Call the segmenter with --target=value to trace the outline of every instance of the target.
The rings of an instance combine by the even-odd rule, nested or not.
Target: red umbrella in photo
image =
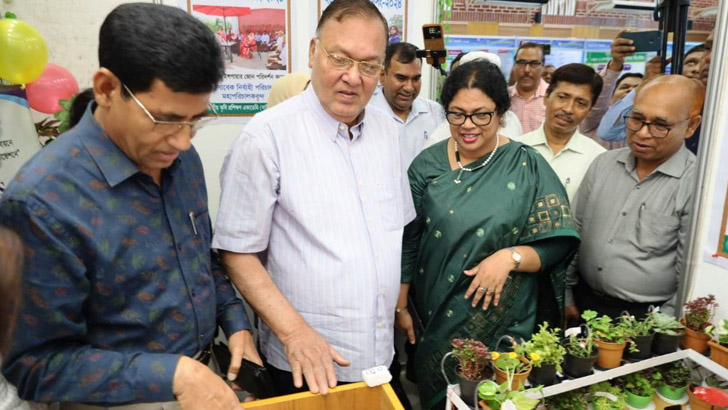
[[[252,10],[248,7],[227,6],[199,5],[193,5],[193,11],[203,14],[214,16],[222,16],[224,21],[224,30],[227,31],[226,17],[244,16],[250,14]]]

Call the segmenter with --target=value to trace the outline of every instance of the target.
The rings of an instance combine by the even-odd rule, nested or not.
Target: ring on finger
[[[486,291],[486,295],[490,296],[496,293],[494,292],[496,291],[491,290],[487,290],[489,291]]]
[[[478,287],[477,290],[479,292],[486,292],[487,294],[488,290],[488,289],[484,287],[480,286],[482,287]]]

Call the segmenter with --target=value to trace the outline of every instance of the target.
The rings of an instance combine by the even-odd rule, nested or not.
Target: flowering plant
[[[545,322],[539,326],[539,331],[533,334],[530,340],[517,346],[515,351],[519,354],[530,359],[533,366],[540,368],[542,364],[551,364],[556,365],[557,371],[562,371],[561,366],[566,350],[561,344],[559,336],[560,328],[549,329],[549,323]]]
[[[593,339],[592,333],[589,329],[586,336],[580,338],[575,334],[572,333],[566,341],[565,346],[567,353],[580,358],[590,358],[595,347]],[[586,321],[590,320],[596,317],[596,312],[589,310],[584,311],[581,316]]]
[[[654,316],[648,315],[642,320],[637,319],[634,315],[630,315],[627,313],[619,317],[624,330],[624,336],[629,337],[648,336],[652,333],[655,326],[654,320]]]
[[[488,349],[482,342],[471,339],[459,339],[457,338],[452,340],[451,344],[452,348],[452,354],[459,360],[460,368],[460,375],[466,379],[478,381],[484,377],[484,370],[488,364],[491,358],[491,354],[489,353]]]
[[[525,363],[519,359],[519,355],[515,352],[501,353],[496,352],[492,352],[491,357],[494,364],[497,368],[506,372],[514,374],[521,373],[527,370],[531,366],[527,363]]]
[[[711,294],[705,297],[701,297],[686,303],[684,306],[685,311],[684,318],[685,326],[695,331],[702,332],[708,327],[712,325],[711,322],[718,306],[715,296]]]

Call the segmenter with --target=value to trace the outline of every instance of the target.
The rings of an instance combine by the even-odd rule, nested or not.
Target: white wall
[[[73,73],[81,89],[90,87],[92,75],[98,67],[97,50],[99,29],[105,16],[115,7],[131,0],[66,0],[62,2],[45,0],[4,0],[0,4],[0,12],[10,11],[39,30],[48,44],[50,62],[66,68]],[[217,213],[220,194],[219,174],[223,159],[229,147],[247,121],[247,117],[237,117],[229,124],[214,126],[201,130],[193,141],[203,161],[208,189],[208,200],[213,223]],[[318,17],[317,0],[291,0],[291,33],[292,67],[293,71],[308,71],[308,41],[313,37]],[[409,0],[407,40],[419,47],[423,46],[421,25],[432,22],[433,0]],[[430,69],[424,69],[422,95],[429,96],[430,89],[429,84]],[[178,0],[162,0],[163,4],[178,6]],[[43,117],[35,113],[36,121]]]

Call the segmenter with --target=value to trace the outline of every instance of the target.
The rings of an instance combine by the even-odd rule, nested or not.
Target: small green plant
[[[499,369],[510,374],[518,374],[527,371],[530,365],[526,362],[520,360],[518,353],[514,352],[503,353],[491,352],[491,357],[495,366]]]
[[[684,326],[677,320],[672,316],[656,311],[654,311],[649,314],[653,319],[655,331],[661,333],[669,335],[679,335],[683,333]]]
[[[625,314],[620,317],[621,324],[624,331],[624,336],[631,338],[641,336],[648,336],[653,333],[655,325],[654,319],[651,315],[647,315],[644,319],[637,319],[634,315]]]
[[[484,376],[484,371],[491,358],[487,347],[482,342],[471,339],[456,339],[451,342],[452,350],[452,354],[459,360],[460,366],[459,373],[465,378],[471,380],[481,380]]]
[[[716,326],[710,326],[706,328],[706,332],[710,334],[715,342],[728,347],[728,321],[725,319],[721,319]]]
[[[608,382],[601,382],[590,386],[589,391],[591,399],[591,403],[594,409],[595,410],[622,410],[626,405],[626,398],[624,393],[618,388],[609,384]]]
[[[588,358],[592,357],[595,346],[592,334],[588,329],[586,337],[578,337],[574,334],[571,334],[567,340],[565,348],[566,348],[566,352],[574,356],[582,358]],[[585,321],[591,320],[596,317],[596,312],[587,309],[581,316]]]
[[[707,327],[712,326],[711,321],[719,305],[716,300],[713,294],[707,296],[698,298],[684,304],[684,312],[685,326],[692,330],[699,332],[703,332]]]
[[[588,313],[591,318],[586,320],[586,324],[594,334],[595,339],[605,342],[614,343],[625,343],[625,326],[621,323],[615,323],[609,316],[605,315],[598,317],[596,316],[596,312],[588,310],[583,313]]]
[[[560,328],[549,329],[549,323],[545,322],[539,326],[539,331],[533,334],[530,340],[517,346],[516,351],[518,354],[528,358],[533,366],[540,368],[544,364],[551,364],[555,365],[558,372],[562,371],[561,365],[567,350],[561,345],[559,336]]]
[[[509,383],[505,382],[499,385],[495,381],[487,380],[480,385],[478,389],[478,397],[486,402],[491,409],[496,410],[500,410],[506,402],[510,401],[514,405],[517,410],[532,410],[539,402],[539,400],[528,397],[541,392],[542,386],[525,390],[517,391],[511,391]]]
[[[572,410],[586,410],[588,406],[588,401],[586,397],[586,391],[583,389],[578,389],[545,399],[549,409],[554,410],[563,410],[567,409]]]
[[[661,366],[659,371],[662,376],[662,383],[663,383],[673,388],[679,388],[687,386],[690,380],[691,374],[691,369],[681,360]]]
[[[629,391],[634,395],[646,397],[654,395],[657,385],[661,383],[662,379],[662,375],[658,370],[649,369],[644,371],[632,373],[627,375],[622,378],[621,382],[625,389]]]

